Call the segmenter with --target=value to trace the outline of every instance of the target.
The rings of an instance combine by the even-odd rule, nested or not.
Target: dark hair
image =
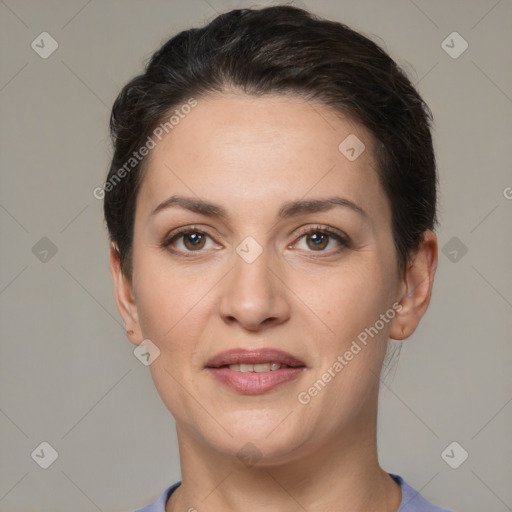
[[[379,178],[389,200],[392,214],[392,227],[399,271],[403,273],[412,253],[419,245],[426,230],[436,226],[436,167],[430,128],[432,117],[431,112],[411,83],[394,61],[375,43],[341,23],[321,19],[301,9],[284,5],[258,9],[238,9],[219,15],[203,28],[186,30],[169,39],[151,58],[144,73],[134,78],[122,89],[113,106],[110,123],[114,152],[104,192],[104,213],[111,240],[117,248],[124,273],[131,279],[133,232],[137,194],[143,177],[145,159],[134,159],[133,155],[150,140],[150,134],[171,115],[173,110],[193,99],[234,89],[250,95],[281,94],[299,95],[307,100],[315,100],[360,123],[374,135]]]

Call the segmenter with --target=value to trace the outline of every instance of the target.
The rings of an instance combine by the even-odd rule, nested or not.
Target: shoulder
[[[168,499],[172,493],[182,482],[177,482],[164,490],[155,502],[142,508],[138,509],[133,512],[165,512],[165,506]]]
[[[409,485],[401,476],[389,473],[390,476],[400,485],[402,492],[402,500],[399,508],[396,512],[452,512],[446,509],[436,506],[427,500],[416,490]]]

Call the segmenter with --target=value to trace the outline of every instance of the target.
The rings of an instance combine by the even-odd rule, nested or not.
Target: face
[[[303,452],[321,449],[321,444],[356,435],[375,411],[379,375],[389,335],[404,329],[397,304],[407,292],[407,281],[398,275],[391,225],[390,205],[377,177],[372,138],[362,126],[329,111],[326,107],[297,98],[278,96],[258,98],[233,93],[204,98],[151,151],[144,179],[137,199],[133,251],[133,278],[123,299],[118,283],[118,303],[128,326],[134,329],[133,343],[149,338],[161,353],[149,367],[158,392],[175,419],[179,431],[203,447],[234,455],[249,441],[270,460],[292,459]],[[348,137],[352,144],[338,146]]]

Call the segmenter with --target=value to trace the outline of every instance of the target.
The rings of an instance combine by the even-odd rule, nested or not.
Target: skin
[[[257,511],[396,511],[401,501],[401,489],[377,463],[376,431],[379,378],[388,338],[405,339],[413,333],[429,304],[437,260],[437,238],[430,230],[402,276],[398,272],[392,234],[390,204],[377,178],[372,137],[363,127],[330,111],[327,107],[295,97],[271,96],[256,98],[232,91],[198,99],[198,105],[151,151],[146,172],[137,200],[134,233],[132,281],[123,274],[117,252],[111,249],[111,266],[118,308],[126,324],[129,339],[136,345],[149,338],[161,351],[149,369],[162,400],[176,420],[183,482],[167,502],[166,511],[240,511],[249,509]],[[307,367],[298,378],[261,395],[250,396],[235,392],[214,380],[203,365],[218,352],[236,348],[279,348],[302,360]],[[396,302],[402,308],[356,356],[306,406],[298,401],[298,393],[306,391],[349,347],[358,334],[374,324]],[[275,216],[285,202],[306,199],[324,199],[334,196],[348,199],[364,210],[364,216],[344,206],[279,220]],[[223,207],[229,217],[223,219],[172,206],[151,216],[155,207],[173,195],[200,198]],[[320,226],[343,233],[351,240],[346,248],[333,237],[319,251],[304,230]],[[171,247],[162,247],[171,232],[184,226],[207,232],[205,244],[195,251],[189,237],[178,238]],[[365,143],[365,152],[351,162],[337,148],[350,133]],[[264,251],[253,263],[247,263],[235,250],[248,235],[254,238]],[[250,468],[236,455],[249,442],[257,448],[260,458]]]

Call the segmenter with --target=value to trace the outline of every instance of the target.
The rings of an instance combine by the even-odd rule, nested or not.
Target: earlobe
[[[140,326],[136,302],[134,298],[131,280],[123,273],[118,249],[114,242],[110,248],[110,268],[114,284],[116,305],[126,325],[126,334],[128,339],[135,345],[139,345],[143,339]]]
[[[432,295],[433,284],[438,258],[438,251],[437,236],[430,230],[426,230],[420,245],[411,260],[400,287],[400,295],[397,301],[401,306],[391,324],[389,334],[392,339],[401,340],[408,338],[416,329],[421,319],[426,312]]]

